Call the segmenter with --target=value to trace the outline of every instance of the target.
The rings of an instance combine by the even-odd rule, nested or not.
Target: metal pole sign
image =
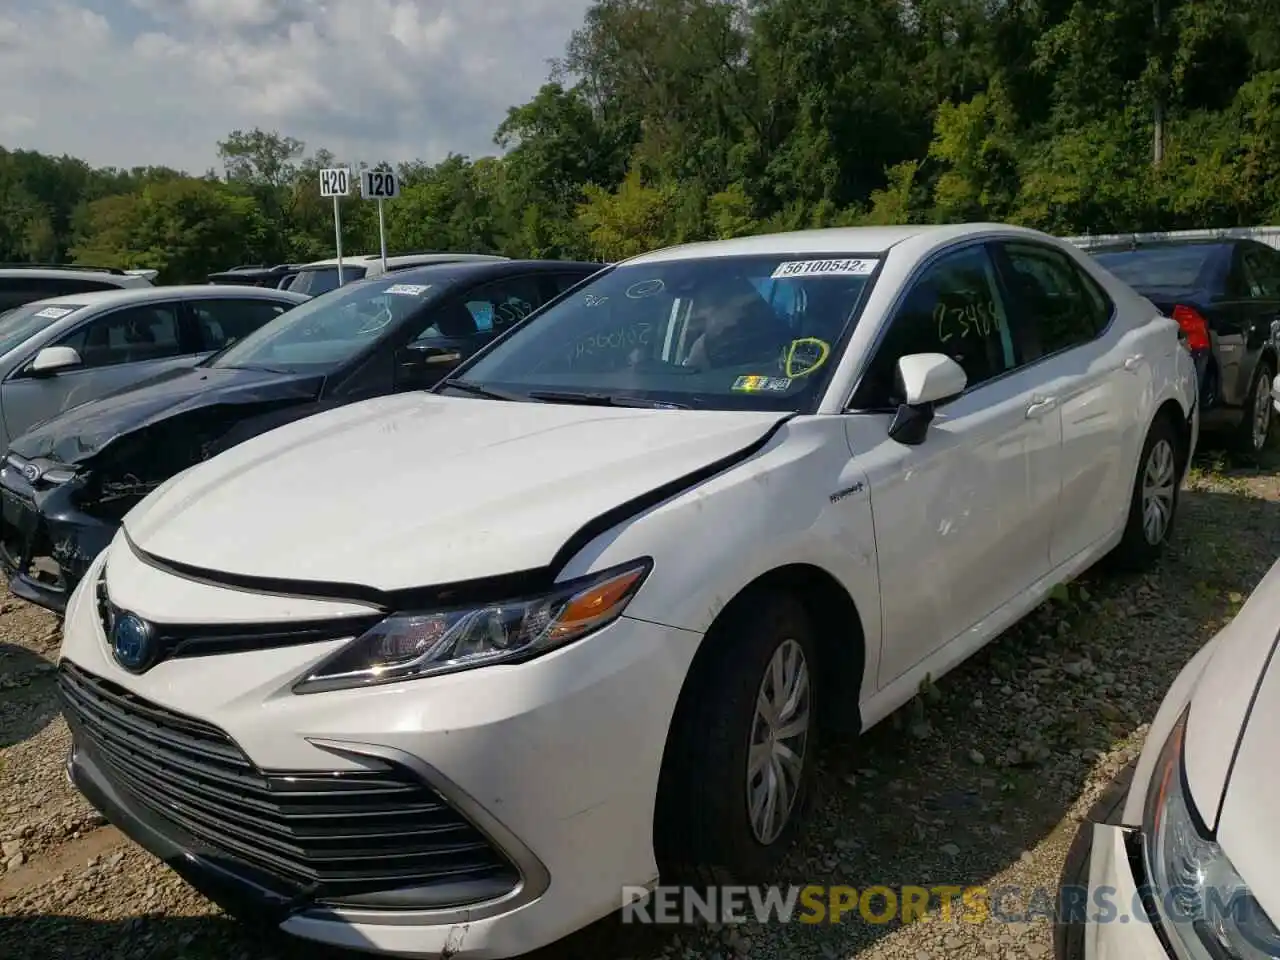
[[[387,249],[384,210],[384,201],[398,197],[400,193],[400,185],[397,175],[389,170],[378,170],[366,169],[361,172],[361,193],[364,200],[377,200],[378,217],[383,271],[387,271]]]
[[[339,286],[343,285],[344,281],[341,228],[341,219],[339,199],[350,194],[350,168],[341,168],[328,168],[320,170],[320,189],[322,197],[333,197],[333,202],[338,278]]]

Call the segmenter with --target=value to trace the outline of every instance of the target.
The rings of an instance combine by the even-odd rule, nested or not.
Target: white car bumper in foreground
[[[140,676],[122,670],[108,649],[93,590],[101,563],[93,567],[68,606],[60,673],[76,743],[68,767],[74,783],[119,827],[220,903],[270,917],[287,932],[335,945],[407,956],[508,957],[545,945],[619,908],[622,888],[656,881],[652,831],[655,792],[670,715],[699,638],[696,634],[625,618],[557,652],[529,662],[356,690],[297,695],[289,687],[305,671],[344,640],[166,660]],[[161,623],[182,622],[168,606],[210,610],[192,591],[218,593],[226,622],[271,598],[174,580],[144,615]],[[439,882],[430,910],[411,895],[398,903],[386,890],[407,884],[376,882],[381,871],[429,874],[451,855],[461,882]],[[375,879],[362,884],[380,903],[325,907],[325,879],[345,872]],[[391,778],[407,793],[372,800],[334,790],[334,781],[375,786]],[[440,842],[422,826],[441,817],[452,843],[470,840],[470,852],[436,854]],[[405,803],[441,802],[429,817]],[[300,784],[315,792],[311,799],[290,794]],[[440,902],[439,887],[449,887],[453,900]],[[322,882],[308,892],[308,871]]]
[[[1088,882],[1088,902],[1085,908],[1084,956],[1088,960],[1170,960],[1139,894],[1139,885],[1130,861],[1129,838],[1132,832],[1122,827],[1106,824],[1094,824],[1093,829]]]

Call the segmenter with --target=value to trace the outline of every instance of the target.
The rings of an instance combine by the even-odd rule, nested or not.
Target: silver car
[[[68,409],[171,370],[190,366],[255,330],[309,296],[276,289],[252,287],[194,285],[87,292],[28,303],[0,315],[0,450],[34,424]]]

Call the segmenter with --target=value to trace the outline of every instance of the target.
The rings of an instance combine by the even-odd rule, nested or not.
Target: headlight
[[[645,559],[565,583],[545,595],[493,605],[445,611],[402,614],[388,617],[332,655],[292,687],[295,693],[309,693],[373,685],[456,672],[499,663],[521,662],[565,646],[614,621],[621,615],[651,569],[651,561]]]
[[[1185,710],[1173,729],[1156,764],[1144,811],[1144,857],[1156,907],[1179,960],[1269,960],[1280,957],[1280,935],[1218,844],[1210,836],[1187,793],[1183,764],[1183,746],[1187,717]]]

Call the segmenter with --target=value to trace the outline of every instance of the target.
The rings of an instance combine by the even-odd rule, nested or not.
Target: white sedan
[[[1280,840],[1274,832],[1274,804],[1280,789],[1280,774],[1275,763],[1277,731],[1280,727],[1280,665],[1273,660],[1280,641],[1280,565],[1276,563],[1230,624],[1200,650],[1177,677],[1156,715],[1117,821],[1092,826],[1087,895],[1077,896],[1078,909],[1065,911],[1074,939],[1083,939],[1087,960],[1263,960],[1280,956],[1280,874],[1276,866]]]
[[[400,955],[511,957],[555,940],[621,907],[624,893],[706,876],[767,879],[801,825],[820,730],[869,728],[1040,603],[1053,588],[1111,553],[1129,565],[1153,561],[1168,539],[1198,430],[1194,366],[1173,322],[1066,242],[999,224],[828,230],[689,245],[651,253],[603,270],[483,349],[433,393],[411,392],[340,408],[261,436],[169,480],[132,511],[68,604],[60,676],[74,737],[70,777],[108,818],[221,902],[269,916],[287,932],[329,943]]]

